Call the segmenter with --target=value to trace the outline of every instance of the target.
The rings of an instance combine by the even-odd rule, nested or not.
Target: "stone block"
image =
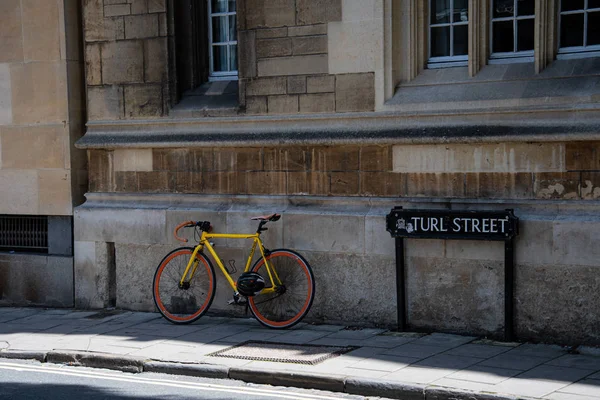
[[[336,96],[336,111],[340,112],[363,111],[373,111],[375,102],[374,74],[369,73],[363,74],[345,74],[336,76],[336,84],[335,88]]]
[[[162,87],[159,85],[138,85],[134,86],[126,86],[124,91],[125,103],[125,115],[127,119],[155,117],[159,117],[163,115],[163,110]]]
[[[310,153],[308,149],[296,147],[292,148],[284,147],[278,147],[276,148],[268,148],[263,150],[264,154],[264,169],[267,171],[306,171],[310,162]]]
[[[121,16],[128,15],[132,14],[131,4],[116,4],[112,5],[105,5],[104,8],[104,16],[107,17],[116,17]]]
[[[600,142],[569,142],[564,145],[565,149],[566,169],[570,171],[579,171],[596,170],[600,169]]]
[[[156,39],[149,39],[145,41],[144,62],[144,78],[145,82],[154,82],[159,83],[166,82],[168,53],[167,48],[167,38],[158,38]]]
[[[100,50],[100,44],[91,43],[85,45],[85,67],[86,81],[87,85],[102,85],[102,64]]]
[[[45,1],[33,0],[21,0],[22,12],[23,42],[23,53],[25,61],[55,61],[61,59],[60,40],[61,27],[60,26],[58,3]]]
[[[381,56],[383,49],[383,25],[380,18],[372,20],[347,22],[333,22],[328,25],[328,48],[330,73],[335,74],[358,73],[363,73],[375,71],[381,71],[383,68]]]
[[[365,254],[371,254],[380,255],[395,259],[395,239],[385,230],[385,215],[367,215],[365,218]],[[386,213],[390,211],[387,209]]]
[[[298,37],[292,37],[292,53],[290,53],[294,55],[317,54],[327,54],[327,35],[318,35],[320,36]]]
[[[261,195],[284,195],[287,191],[286,178],[287,176],[285,171],[249,171],[246,176],[247,180],[247,190],[248,194]]]
[[[31,169],[54,168],[64,168],[66,155],[66,145],[65,141],[68,137],[68,130],[62,126],[32,126],[28,127],[7,127],[2,129],[2,142],[1,153],[2,167],[6,169]]]
[[[157,13],[166,12],[166,0],[148,0],[148,12],[151,13]]]
[[[113,151],[113,171],[153,171],[153,156],[152,149],[117,149]]]
[[[256,31],[252,30],[253,31],[242,31],[238,32],[238,45],[240,55],[239,60],[239,78],[252,78],[256,77],[256,35],[257,37]]]
[[[360,150],[360,157],[361,171],[387,171],[391,170],[392,162],[392,152],[390,146],[363,146]]]
[[[237,171],[260,170],[262,169],[262,156],[260,148],[224,148],[219,151],[215,151],[214,158],[214,169],[218,171]]]
[[[359,194],[359,172],[332,172],[330,175],[330,195],[350,196],[354,196]]]
[[[335,95],[332,93],[320,93],[316,94],[305,94],[299,96],[299,102],[300,100],[299,108],[300,112],[305,113],[314,113],[335,112]]]
[[[287,81],[285,77],[274,77],[272,78],[260,78],[249,80],[247,81],[246,92],[247,96],[255,96],[274,95],[285,94]]]
[[[275,38],[271,39],[256,39],[256,54],[257,58],[266,58],[273,57],[290,56],[292,53],[292,43],[290,38]]]
[[[311,170],[316,171],[359,171],[359,147],[351,146],[339,146],[337,147],[316,147],[312,149],[311,160]]]
[[[282,27],[284,28],[262,29],[256,29],[251,32],[255,32],[257,40],[258,39],[275,38],[279,38],[288,36],[288,29],[292,29],[287,27]]]
[[[143,41],[116,41],[118,42],[103,43],[101,48],[102,58],[102,80],[104,84],[135,83],[144,81],[144,66]]]
[[[252,96],[246,98],[246,114],[263,114],[267,113],[267,96]]]
[[[581,177],[579,172],[570,172],[568,173],[538,173],[534,174],[534,196],[538,199],[578,199],[581,197],[580,190],[581,183],[580,179]]]
[[[88,150],[89,187],[89,192],[109,192],[114,191],[114,176],[112,172],[112,168],[113,162],[112,157],[113,153],[111,151],[95,150]]]
[[[211,171],[202,173],[202,179],[199,186],[197,184],[197,193],[224,194],[243,194],[247,193],[246,184],[246,171]]]
[[[504,242],[498,241],[480,241],[458,240],[448,240],[445,245],[446,252],[445,257],[449,259],[483,260],[499,261],[504,262]]]
[[[167,193],[175,191],[176,175],[173,173],[165,171],[144,171],[140,172],[135,172],[138,180],[138,191],[142,193]]]
[[[53,255],[73,257],[73,237],[72,233],[73,227],[72,216],[48,216],[48,254]]]
[[[295,25],[295,0],[246,0],[246,29],[263,28],[272,28],[290,26]]]
[[[268,114],[282,114],[297,113],[299,109],[298,100],[298,95],[282,95],[280,96],[268,96],[267,102],[268,106]]]
[[[158,15],[159,21],[159,35],[162,37],[168,36],[169,31],[169,27],[167,19],[167,13],[161,13]]]
[[[123,89],[121,86],[114,86],[94,87],[88,87],[88,116],[90,120],[118,120],[124,118]]]
[[[0,63],[17,62],[23,61],[23,34],[21,17],[22,13],[20,0],[5,0],[0,3],[0,36],[2,39],[0,42]]]
[[[107,41],[124,39],[124,25],[123,18],[104,18],[103,0],[83,0],[83,6],[84,28],[85,39],[87,42],[102,41]]]
[[[308,171],[296,172],[290,171],[287,175],[288,194],[293,195],[308,195],[306,194],[324,196],[329,195],[330,185],[330,175],[326,172]]]
[[[125,39],[129,39],[150,38],[159,36],[159,19],[157,14],[146,14],[144,15],[133,15],[124,17]]]
[[[464,174],[454,174],[446,173],[424,174],[406,174],[407,184],[407,196],[430,197],[450,197],[457,198],[464,197],[465,193],[465,178]]]
[[[310,213],[286,215],[283,227],[284,246],[302,251],[341,253],[346,253],[346,256],[364,253],[365,233],[365,215],[355,215],[340,212],[340,215],[328,215],[320,212],[314,214]]]
[[[405,175],[391,172],[364,172],[360,171],[360,194],[364,196],[382,196],[401,197],[407,195],[406,180]]]
[[[258,60],[258,76],[283,76],[290,75],[313,74],[324,74],[328,73],[328,63],[326,55],[308,55],[302,56],[282,57]]]
[[[327,34],[327,24],[318,24],[314,25],[294,26],[288,28],[288,36],[292,37],[295,36],[304,36],[323,35]]]
[[[306,85],[306,76],[292,76],[287,78],[287,94],[297,94],[306,93],[307,86]]]
[[[503,300],[504,295],[503,274],[503,262],[482,260],[457,260],[429,257],[412,257],[407,259],[407,293],[409,314],[408,319],[411,326],[423,329],[429,328],[440,330],[459,332],[468,332],[475,334],[499,335],[502,331],[504,319]]]
[[[312,93],[335,92],[335,76],[331,75],[323,75],[319,76],[311,76],[307,77],[307,93]]]
[[[74,245],[74,292],[75,307],[79,309],[102,308],[108,306],[108,288],[106,284],[108,276],[107,266],[98,265],[96,253],[96,243],[92,241],[88,242],[75,240]]]
[[[341,21],[342,17],[342,0],[298,0],[296,4],[297,17],[296,21],[298,25],[309,25],[322,23],[326,23],[334,21]]]
[[[203,171],[214,170],[214,152],[212,148],[188,149],[153,149],[153,170],[180,171]]]
[[[0,191],[0,214],[38,214],[38,172],[35,170],[8,170],[0,169],[0,187],[12,189],[8,190],[4,190]]]
[[[61,122],[68,120],[67,88],[67,78],[65,65],[57,63],[38,62],[23,64],[11,64],[12,109],[13,113],[12,120],[14,124],[29,124]]]
[[[0,64],[0,125],[11,124],[12,122],[12,94],[11,83],[10,64]]]
[[[138,183],[137,172],[125,171],[127,172],[114,172],[114,191],[119,192],[139,192]]]
[[[74,230],[75,240],[80,241],[89,241],[140,244],[148,244],[167,243],[165,228],[165,209],[138,209],[116,208],[96,208],[80,206],[75,214]]]
[[[531,173],[466,173],[466,196],[476,198],[508,198],[515,199],[524,198],[528,199],[533,198],[533,181]]]
[[[129,3],[131,3],[131,14],[144,14],[148,13],[149,9],[149,0],[129,0]]]
[[[581,174],[581,195],[582,199],[587,200],[595,200],[600,199],[600,172],[585,172]]]
[[[600,255],[600,248],[597,244],[600,239],[600,220],[596,215],[577,217],[573,216],[557,217],[554,222],[553,233],[553,242],[552,253],[555,261],[554,264],[561,264],[587,266],[595,267],[597,269],[600,265],[598,262]]]
[[[38,170],[38,212],[43,215],[71,215],[73,211],[71,192],[71,174],[69,170]]]
[[[554,264],[556,261],[552,253],[553,243],[554,238],[553,229],[555,215],[529,215],[520,213],[517,209],[517,214],[519,218],[519,234],[515,240],[515,259],[518,264]]]

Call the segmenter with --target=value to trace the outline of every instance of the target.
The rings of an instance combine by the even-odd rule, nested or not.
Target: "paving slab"
[[[594,397],[599,400],[600,396],[600,382],[597,380],[592,380],[586,379],[561,388],[560,391],[562,393],[566,393]]]
[[[532,368],[536,366],[544,363],[548,361],[548,358],[536,357],[519,355],[515,354],[511,355],[504,353],[499,355],[480,362],[479,365],[493,367],[515,369],[524,371]]]
[[[567,349],[563,347],[556,345],[530,344],[523,344],[508,351],[506,354],[511,355],[515,354],[519,355],[540,357],[553,358],[557,358],[566,354],[567,354]]]
[[[449,350],[443,353],[448,355],[465,356],[474,357],[486,359],[500,354],[505,353],[511,349],[504,346],[473,344],[469,343]]]
[[[405,344],[391,349],[387,349],[381,354],[400,356],[410,357],[423,359],[449,350],[448,347],[435,346],[421,345],[416,344],[413,342],[411,343]]]
[[[600,357],[591,356],[583,355],[573,355],[569,354],[552,360],[547,362],[548,365],[577,368],[582,369],[600,370]]]
[[[376,357],[362,360],[352,365],[352,368],[357,370],[364,370],[381,371],[390,373],[398,370],[415,363],[420,360],[418,358],[402,357],[380,355]],[[360,373],[356,374],[360,376]]]
[[[467,381],[491,385],[495,385],[521,373],[523,371],[501,368],[489,367],[478,365],[473,365],[468,368],[449,375],[447,378],[456,380]]]

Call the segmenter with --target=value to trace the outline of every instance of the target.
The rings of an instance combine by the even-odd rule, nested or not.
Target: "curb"
[[[150,372],[206,378],[239,380],[249,383],[285,386],[308,389],[314,389],[365,396],[371,396],[407,400],[516,400],[524,397],[501,394],[477,392],[433,386],[413,385],[377,379],[350,378],[340,375],[317,374],[230,367],[213,364],[188,364],[150,360],[134,357],[86,352],[55,351],[45,352],[10,350],[1,350],[0,358],[29,360],[33,359],[42,362],[107,369],[133,373]]]

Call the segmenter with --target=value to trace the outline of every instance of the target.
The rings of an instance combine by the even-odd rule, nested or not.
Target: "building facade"
[[[151,284],[156,265],[177,244],[171,233],[179,222],[191,219],[211,221],[217,231],[254,231],[248,217],[276,211],[284,216],[263,235],[270,247],[291,247],[303,253],[314,268],[317,286],[315,301],[307,321],[394,327],[397,323],[395,243],[385,227],[385,217],[395,205],[409,209],[512,210],[520,220],[520,233],[515,242],[515,335],[521,340],[600,344],[599,286],[600,192],[600,145],[597,83],[600,67],[595,3],[551,0],[245,0],[83,0],[82,14],[87,133],[75,145],[88,154],[89,186],[85,202],[74,210],[74,306],[82,308],[116,307],[135,310],[153,311]],[[504,254],[501,242],[405,240],[408,324],[411,329],[501,336],[504,329]],[[218,281],[213,310],[236,315],[244,311],[226,305],[232,294],[224,281]],[[225,240],[218,244],[227,257],[242,262],[243,244]],[[4,154],[5,132],[2,127],[2,172],[7,164]]]
[[[81,5],[75,0],[39,1],[6,0],[0,3],[0,304],[41,305],[69,307],[74,305],[73,276],[73,207],[82,203],[87,189],[86,153],[75,148],[73,143],[83,135],[85,119],[85,106],[81,28]]]

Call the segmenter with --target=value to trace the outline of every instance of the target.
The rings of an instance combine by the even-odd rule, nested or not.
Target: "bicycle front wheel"
[[[160,262],[155,274],[153,284],[153,295],[155,304],[160,312],[166,319],[175,324],[184,324],[193,322],[202,316],[209,308],[213,300],[216,289],[216,283],[213,266],[208,258],[203,253],[198,253],[196,257],[197,266],[191,278],[185,280],[184,285],[179,284],[194,250],[193,248],[182,247],[172,251]]]
[[[288,328],[300,322],[310,309],[315,293],[315,283],[311,268],[306,260],[299,254],[291,250],[279,249],[271,252],[266,258],[269,268],[277,287],[275,292],[256,295],[248,298],[250,309],[259,322],[268,327],[278,329]],[[260,258],[252,267],[252,271],[260,274],[265,280],[267,289],[273,287],[264,258]],[[279,279],[281,285],[277,284]]]

